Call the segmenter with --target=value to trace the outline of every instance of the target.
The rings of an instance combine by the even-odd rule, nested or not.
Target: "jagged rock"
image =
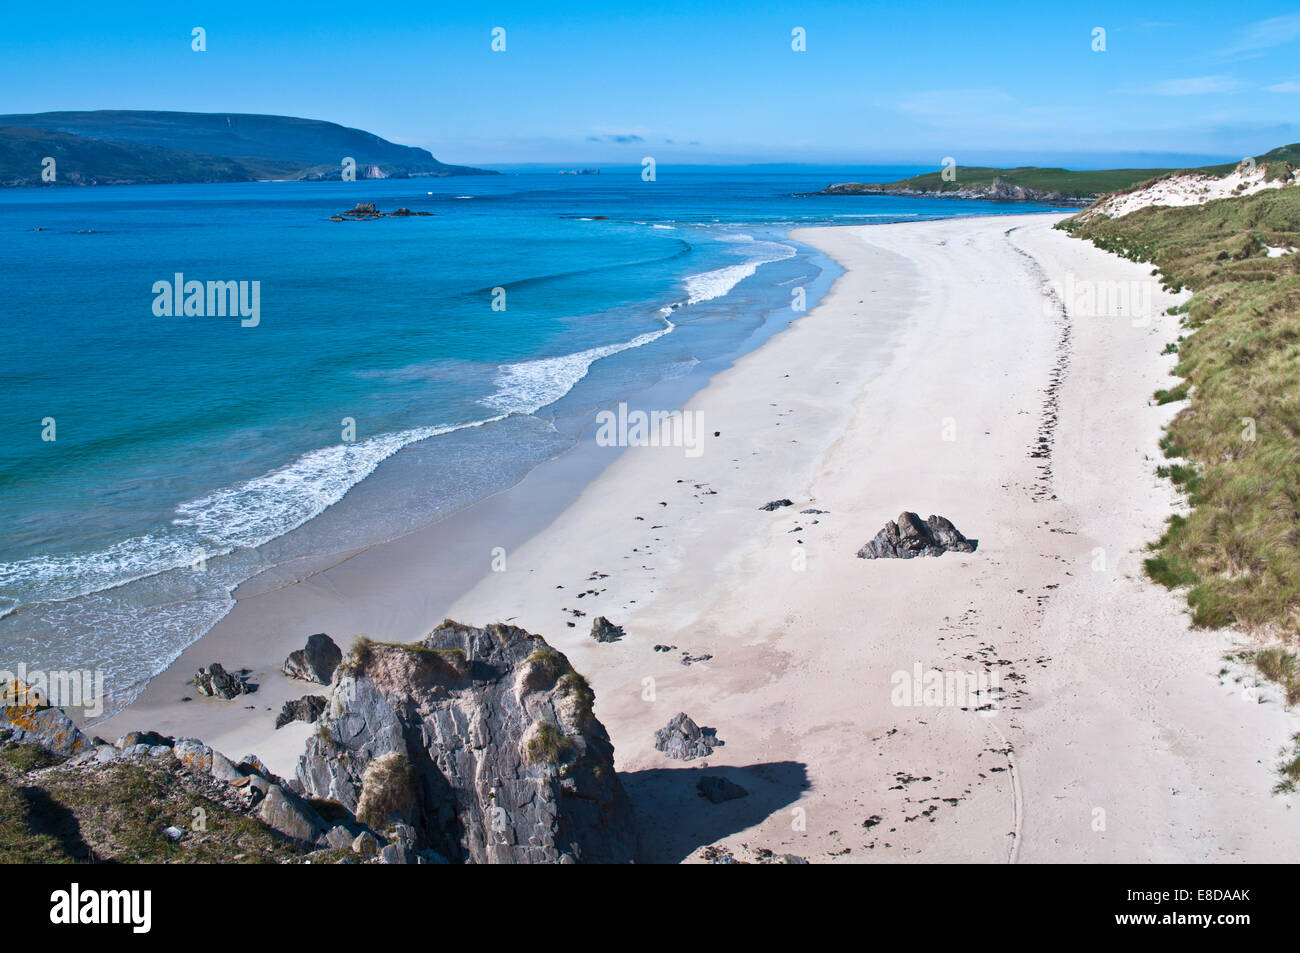
[[[257,775],[273,781],[279,782],[280,780],[264,763],[256,754],[246,754],[237,765],[237,769],[246,775]]]
[[[372,833],[364,831],[352,841],[352,850],[364,858],[368,858],[376,856],[379,851],[379,843],[376,837]]]
[[[312,724],[323,714],[327,706],[327,701],[325,697],[320,695],[309,695],[285,702],[280,713],[275,718],[275,726],[277,730],[294,721],[304,721]]]
[[[93,743],[61,709],[53,707],[40,699],[39,695],[28,686],[16,680],[11,680],[0,687],[0,698],[4,703],[0,708],[0,738],[11,742],[36,744],[45,750],[60,757],[68,758],[93,750]]]
[[[345,824],[338,824],[329,829],[324,836],[325,845],[333,849],[345,849],[350,847],[355,839],[351,830]]]
[[[170,748],[174,743],[174,739],[169,736],[165,736],[153,731],[132,731],[117,740],[116,746],[123,750],[138,745],[145,745],[151,748],[158,746],[164,746]]]
[[[889,521],[873,540],[864,545],[856,554],[861,558],[912,558],[916,556],[939,556],[948,551],[969,553],[975,551],[976,544],[968,540],[945,518],[932,515],[923,522],[916,513],[905,511],[895,521]]]
[[[675,759],[686,760],[709,756],[714,748],[726,744],[716,737],[716,729],[699,726],[683,712],[678,712],[666,726],[655,733],[655,749],[662,752]]]
[[[697,790],[700,795],[715,804],[748,796],[749,792],[741,786],[723,777],[706,775],[697,782]]]
[[[306,797],[335,801],[353,813],[372,800],[365,788],[370,765],[387,755],[405,757],[413,803],[397,811],[413,831],[406,852],[417,857],[429,850],[453,862],[498,863],[625,862],[636,858],[636,823],[632,808],[613,767],[613,748],[604,728],[592,713],[593,695],[585,680],[543,639],[502,623],[478,629],[447,620],[419,644],[399,645],[359,642],[338,671],[327,713],[299,761],[297,776]]]
[[[590,635],[595,641],[603,643],[616,642],[625,636],[625,632],[623,628],[612,623],[604,616],[598,616],[593,621]]]
[[[242,676],[228,672],[218,663],[213,663],[206,668],[200,668],[192,680],[200,694],[230,700],[241,694],[251,693],[254,689]]]
[[[276,784],[269,784],[258,810],[258,817],[270,827],[291,838],[304,843],[314,842],[325,832],[326,824],[304,799]]]
[[[245,779],[246,775],[238,770],[233,763],[218,751],[211,751],[210,775],[215,779],[230,784]]]
[[[178,739],[173,748],[175,756],[181,764],[195,772],[203,774],[209,773],[213,770],[214,760],[214,752],[210,747],[195,739]]]
[[[773,511],[785,507],[794,506],[793,502],[788,499],[780,499],[769,502],[759,508],[760,510],[767,511]]]
[[[326,685],[332,682],[334,671],[342,658],[341,649],[327,634],[322,633],[309,636],[305,648],[291,652],[284,663],[283,671],[287,676]]]

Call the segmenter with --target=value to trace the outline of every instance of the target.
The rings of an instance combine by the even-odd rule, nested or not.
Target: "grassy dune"
[[[1145,564],[1150,577],[1171,587],[1185,587],[1195,624],[1212,627],[1234,626],[1263,637],[1268,646],[1251,659],[1261,672],[1285,686],[1290,703],[1300,702],[1300,681],[1294,649],[1300,629],[1300,252],[1269,258],[1266,246],[1300,247],[1300,188],[1293,187],[1181,208],[1151,207],[1113,220],[1100,215],[1085,224],[1071,218],[1057,226],[1135,261],[1152,263],[1165,286],[1190,288],[1195,294],[1180,310],[1187,333],[1169,346],[1180,355],[1176,372],[1185,382],[1155,395],[1160,402],[1188,400],[1168,428],[1161,445],[1168,462],[1158,470],[1186,493],[1192,512],[1173,518]]]

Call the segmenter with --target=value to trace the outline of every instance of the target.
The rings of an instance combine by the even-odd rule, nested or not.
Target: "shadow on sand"
[[[620,773],[620,778],[638,813],[641,837],[641,862],[646,863],[678,863],[699,847],[709,845],[726,836],[756,825],[795,802],[810,786],[805,763],[785,761],[744,766],[711,765],[706,768],[685,766]],[[747,796],[715,804],[699,793],[696,785],[703,776],[717,776],[739,785],[749,792]]]

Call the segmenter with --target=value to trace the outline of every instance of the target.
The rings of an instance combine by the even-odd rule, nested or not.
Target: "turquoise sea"
[[[901,177],[913,168],[770,171],[662,168],[649,184],[635,171],[581,177],[539,172],[441,179],[6,190],[0,197],[0,242],[5,350],[0,401],[0,667],[102,668],[111,694],[125,699],[228,611],[234,587],[264,569],[401,535],[518,481],[529,469],[571,447],[597,411],[664,381],[727,363],[795,319],[792,292],[802,288],[810,309],[838,273],[832,262],[786,236],[793,227],[1029,212],[1036,207],[951,200],[805,196],[833,181]],[[257,326],[233,316],[157,315],[154,286],[179,274],[186,280],[259,283]],[[359,202],[431,212],[432,216],[335,222],[329,218]],[[408,465],[390,491],[351,506],[348,490],[403,461]]]

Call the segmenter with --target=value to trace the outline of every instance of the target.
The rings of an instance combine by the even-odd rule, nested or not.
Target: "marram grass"
[[[1297,700],[1292,679],[1278,676],[1294,670],[1294,646],[1300,630],[1300,252],[1269,257],[1268,247],[1300,248],[1300,188],[1295,186],[1183,208],[1151,207],[1116,219],[1100,216],[1084,224],[1070,218],[1058,226],[1098,246],[1153,265],[1165,287],[1190,289],[1195,295],[1177,310],[1187,331],[1169,348],[1180,357],[1175,372],[1184,382],[1153,395],[1158,402],[1188,401],[1170,424],[1161,445],[1168,462],[1158,469],[1187,495],[1191,513],[1173,518],[1145,564],[1150,577],[1171,587],[1185,587],[1194,623],[1206,627],[1234,626],[1280,643],[1278,664],[1260,666]]]

